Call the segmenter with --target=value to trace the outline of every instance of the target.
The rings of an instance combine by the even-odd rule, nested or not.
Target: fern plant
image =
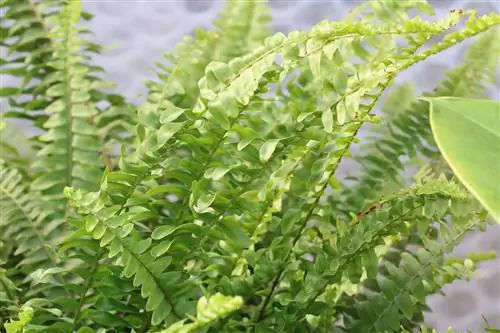
[[[97,75],[102,69],[92,65],[92,55],[102,48],[82,38],[87,31],[79,22],[92,16],[81,11],[79,1],[34,1],[2,0],[2,45],[10,51],[1,62],[2,74],[20,78],[20,85],[0,88],[0,95],[11,108],[2,115],[2,134],[12,128],[11,118],[27,119],[41,133],[24,142],[31,155],[22,153],[3,134],[0,185],[0,319],[6,332],[404,332],[421,327],[427,307],[426,298],[454,280],[472,278],[476,263],[491,258],[492,254],[473,254],[465,258],[449,257],[466,233],[486,227],[489,215],[454,178],[440,156],[430,133],[427,105],[398,87],[387,100],[380,117],[373,112],[399,73],[470,38],[476,38],[460,66],[450,70],[433,95],[481,97],[487,85],[493,83],[500,49],[498,35],[499,14],[479,16],[473,11],[454,10],[441,20],[425,21],[417,15],[434,13],[425,1],[370,1],[358,7],[340,22],[322,21],[308,31],[270,34],[267,4],[260,0],[229,0],[212,31],[198,30],[158,63],[158,78],[146,84],[149,90],[146,102],[137,106],[115,92]],[[360,163],[359,173],[343,179],[338,167],[349,158]],[[427,165],[408,182],[402,158]],[[372,135],[352,154],[362,127],[371,123]]]

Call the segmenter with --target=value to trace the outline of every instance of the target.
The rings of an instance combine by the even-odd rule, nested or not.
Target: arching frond
[[[76,25],[80,18],[80,2],[71,0],[64,8],[58,16],[58,24],[50,32],[54,50],[54,58],[49,64],[53,69],[53,74],[43,81],[49,86],[46,94],[54,99],[45,111],[51,116],[43,125],[49,131],[39,138],[47,144],[37,155],[38,159],[36,165],[39,169],[46,171],[37,178],[32,185],[33,190],[41,191],[51,197],[56,205],[52,209],[62,211],[66,210],[60,203],[64,203],[63,190],[65,186],[76,186],[89,190],[95,189],[97,184],[96,180],[100,178],[102,162],[98,157],[98,153],[101,147],[98,135],[98,131],[90,119],[98,114],[91,100],[90,90],[92,82],[86,77],[90,70],[83,62],[82,56],[78,53],[81,45],[78,36],[78,29]]]
[[[2,115],[6,118],[18,118],[31,120],[33,125],[40,128],[47,119],[47,115],[41,113],[53,100],[52,96],[46,95],[47,86],[41,83],[54,74],[54,67],[50,66],[50,62],[53,58],[53,49],[50,31],[54,18],[62,8],[63,2],[55,0],[44,0],[40,1],[24,0],[20,1],[12,0],[3,0],[0,4],[0,9],[5,12],[0,24],[2,42],[7,51],[7,56],[1,61],[2,74],[11,80],[20,82],[12,86],[2,86],[0,95],[9,99],[9,109]],[[88,50],[97,51],[101,48],[93,43],[88,42],[82,46]],[[88,20],[91,16],[87,13],[82,14]]]
[[[31,270],[41,267],[49,262],[53,265],[58,265],[58,259],[54,249],[56,235],[60,233],[59,229],[65,220],[55,218],[43,208],[42,204],[37,197],[32,197],[29,191],[29,184],[16,169],[8,168],[3,160],[1,164],[0,183],[0,222],[1,238],[4,245],[15,241],[15,247],[12,247],[13,255],[17,256],[22,254],[25,258],[19,265],[29,265]]]
[[[268,25],[270,21],[268,1],[252,0],[248,1],[228,0],[224,9],[215,24],[217,28],[217,33],[221,35],[214,47],[212,60],[225,62],[253,51],[257,47],[261,46],[264,39],[271,35],[271,31]]]
[[[397,108],[401,111],[395,113],[393,104],[389,104],[382,110],[385,121],[375,126],[373,132],[367,139],[368,143],[362,146],[362,154],[354,159],[360,162],[362,168],[360,174],[356,178],[357,183],[355,191],[345,189],[343,194],[331,198],[331,203],[337,206],[339,210],[347,214],[362,208],[365,203],[372,201],[382,194],[404,184],[401,173],[405,168],[401,158],[413,159],[418,155],[422,155],[439,163],[440,155],[434,142],[430,128],[428,106],[416,100],[413,94],[405,94],[400,90],[396,90],[392,93],[398,100]],[[496,75],[500,53],[500,43],[498,37],[498,29],[494,28],[479,37],[469,48],[461,65],[449,71],[445,74],[447,78],[440,83],[434,92],[424,95],[465,97],[482,98],[485,91],[485,85],[496,82]]]
[[[454,224],[442,224],[436,229],[441,239],[433,239],[432,233],[426,234],[418,231],[418,236],[423,244],[415,251],[401,249],[397,256],[392,251],[390,260],[383,261],[379,269],[381,273],[364,282],[365,290],[351,298],[346,298],[346,304],[340,305],[339,310],[344,314],[343,327],[346,332],[373,331],[396,331],[401,327],[408,329],[414,328],[424,321],[423,312],[427,310],[425,303],[426,297],[439,291],[444,285],[452,282],[457,279],[469,279],[475,269],[475,261],[470,259],[444,259],[443,255],[448,253],[456,247],[463,238],[466,233],[486,224],[479,219],[461,216],[454,216]],[[342,312],[347,308],[357,308],[354,312],[350,311]],[[363,318],[371,318],[369,322]],[[457,223],[457,219],[463,221]]]

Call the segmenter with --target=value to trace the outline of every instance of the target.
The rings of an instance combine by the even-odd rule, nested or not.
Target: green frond
[[[408,1],[386,0],[377,0],[373,1],[369,1],[361,3],[350,12],[347,19],[351,20],[355,19],[366,20],[372,20],[375,22],[383,22],[403,20],[408,18],[408,14],[410,10],[416,10],[425,14],[434,15],[435,13],[434,8],[425,0],[412,0]]]
[[[22,82],[15,87],[1,87],[0,96],[8,98],[8,110],[1,115],[9,123],[9,119],[16,119],[30,120],[32,125],[45,132],[45,126],[52,112],[50,107],[61,96],[47,91],[56,83],[61,82],[61,74],[63,69],[56,63],[62,59],[60,54],[61,37],[51,33],[51,27],[60,23],[56,20],[59,15],[63,15],[65,1],[49,0],[36,1],[28,0],[17,1],[5,0],[0,4],[0,8],[7,12],[1,24],[3,42],[7,49],[8,54],[1,64],[1,74]],[[101,47],[93,42],[80,40],[78,54],[81,58],[78,65],[81,77],[93,82],[86,89],[93,104],[104,100],[108,105],[103,110],[95,109],[100,113],[91,120],[99,129],[100,138],[106,145],[100,153],[109,169],[114,163],[108,156],[114,142],[124,143],[132,141],[124,139],[123,133],[134,133],[135,114],[121,96],[102,92],[102,88],[106,88],[110,84],[100,80],[95,74],[103,69],[98,67],[82,64],[91,58],[90,54],[100,52]],[[30,139],[30,144],[36,149],[45,142],[38,141],[39,133]],[[10,148],[14,139],[7,137],[1,141],[3,147]],[[82,12],[81,17],[86,20],[92,18],[90,14]],[[79,28],[79,33],[87,32],[86,28]]]
[[[102,109],[97,108],[98,114],[91,118],[91,124],[98,129],[98,135],[101,146],[98,153],[99,158],[109,171],[117,169],[120,156],[115,153],[123,145],[128,145],[133,146],[137,141],[136,133],[137,115],[136,107],[119,95],[103,93],[98,93],[95,91],[91,91],[92,102],[101,100],[110,104]]]
[[[0,129],[0,147],[1,157],[7,164],[21,172],[26,179],[30,179],[32,175],[30,168],[31,163],[33,163],[34,149],[29,141],[20,133],[11,126],[5,122],[3,122],[3,118],[0,114],[0,121],[4,127]]]
[[[500,32],[500,28],[494,27],[477,38],[471,46],[467,50],[461,65],[456,68],[445,73],[446,79],[437,86],[435,93],[430,95],[476,98],[486,98],[485,92],[488,85],[495,85],[497,78],[498,62],[498,58],[500,54],[500,42],[498,36]]]
[[[279,280],[275,278],[273,286],[282,294],[286,293],[286,298],[294,301],[288,305],[296,309],[303,309],[298,313],[311,313],[313,307],[316,315],[325,315],[328,308],[325,303],[326,299],[332,299],[328,295],[328,286],[337,283],[344,277],[353,283],[358,283],[365,269],[369,277],[377,270],[378,262],[377,255],[372,251],[379,245],[383,245],[385,236],[397,234],[408,234],[414,227],[418,227],[419,234],[425,235],[426,231],[431,225],[433,221],[438,221],[448,214],[459,216],[464,215],[459,211],[453,211],[454,205],[467,205],[468,199],[467,193],[455,184],[442,179],[416,185],[406,190],[401,191],[375,204],[364,213],[358,216],[359,221],[352,224],[337,220],[335,229],[328,228],[331,222],[327,219],[321,224],[316,223],[315,231],[308,232],[310,236],[297,243],[290,257],[286,268],[280,270],[281,276]],[[298,270],[302,271],[306,284],[299,290],[293,288],[293,279]],[[305,259],[300,257],[307,252],[315,257],[314,262],[310,263]],[[323,242],[312,242],[315,237],[310,235],[319,233],[322,235]],[[244,291],[240,289],[224,291],[227,293],[234,292],[245,296]],[[261,314],[261,318],[272,317],[268,312]],[[250,289],[246,291],[255,294],[259,291]],[[243,283],[236,280],[233,286],[237,286]],[[321,303],[322,307],[316,308],[317,302]],[[413,220],[419,220],[414,224],[410,224]],[[443,237],[448,235],[445,229]],[[323,212],[324,219],[327,212]],[[254,267],[257,275],[258,269]],[[329,219],[334,220],[334,216]]]
[[[83,64],[84,58],[78,53],[81,48],[81,43],[78,38],[78,29],[76,25],[80,18],[80,2],[71,0],[57,16],[57,25],[50,31],[54,52],[54,59],[48,63],[54,70],[53,75],[46,78],[44,82],[48,87],[46,94],[54,99],[45,111],[51,116],[43,125],[48,131],[40,137],[41,141],[46,143],[43,149],[38,152],[35,167],[43,172],[33,183],[31,187],[34,191],[39,191],[46,194],[56,204],[52,209],[65,212],[63,190],[65,186],[77,186],[84,189],[91,190],[96,190],[97,181],[100,177],[103,163],[98,157],[98,153],[101,147],[97,129],[91,120],[97,113],[96,109],[91,100],[90,90],[93,83],[86,77],[90,69]]]
[[[395,90],[389,97],[387,103],[382,110],[384,122],[375,127],[367,138],[368,144],[362,146],[362,154],[353,158],[361,164],[361,170],[358,175],[352,175],[357,183],[354,192],[351,187],[342,194],[330,198],[331,205],[336,205],[340,211],[347,213],[361,209],[363,205],[375,199],[380,195],[404,184],[404,180],[400,176],[406,165],[402,162],[402,158],[414,159],[417,155],[422,155],[427,159],[440,164],[441,158],[433,139],[429,122],[428,106],[424,103],[418,102],[413,94],[407,93],[400,88]],[[482,98],[485,90],[485,84],[491,84],[496,82],[496,75],[500,53],[500,43],[498,37],[498,28],[494,28],[480,36],[469,48],[461,65],[449,71],[445,74],[447,78],[439,84],[437,90],[425,96],[450,96]],[[436,172],[441,172],[446,169],[445,163],[441,162],[441,168]],[[392,101],[391,97],[397,98],[397,105]]]
[[[437,331],[437,330],[429,328],[423,325],[422,324],[419,328],[418,333],[441,333]],[[464,331],[462,330],[458,331],[454,330],[451,326],[444,332],[442,330],[442,333],[473,333],[473,331],[469,330]],[[498,329],[489,328],[485,328],[486,332],[497,333]],[[403,328],[401,330],[402,333],[409,333],[411,332]]]
[[[455,258],[444,259],[443,255],[449,253],[462,239],[465,233],[484,225],[480,217],[465,216],[458,210],[453,209],[454,203],[450,212],[453,216],[453,223],[445,223],[441,221],[437,229],[429,228],[427,232],[417,232],[419,242],[412,241],[417,248],[410,252],[406,247],[408,241],[403,241],[398,248],[393,248],[387,255],[386,259],[380,263],[380,273],[371,277],[363,283],[364,290],[352,297],[346,297],[338,307],[339,315],[343,316],[343,331],[348,332],[368,331],[395,332],[400,326],[406,329],[414,328],[423,321],[423,313],[429,309],[425,304],[426,296],[436,293],[446,284],[450,283],[457,279],[470,279],[475,269],[476,262],[485,258],[480,256],[463,259]],[[423,221],[418,221],[418,229]]]
[[[174,105],[181,108],[192,108],[196,102],[196,98],[199,94],[198,80],[204,76],[206,66],[213,61],[227,61],[235,57],[241,56],[254,49],[257,45],[261,45],[264,39],[270,34],[267,24],[269,20],[267,5],[265,1],[236,1],[230,0],[226,5],[224,10],[216,23],[216,31],[206,31],[197,28],[193,36],[187,36],[179,43],[174,51],[166,54],[165,59],[170,63],[166,65],[159,63],[158,67],[159,71],[158,78],[160,82],[148,82],[149,91],[148,101],[142,108],[142,114],[170,112],[169,105]]]
[[[298,229],[293,240],[292,247],[296,245],[300,240],[304,231],[320,200],[323,195],[325,190],[341,159],[346,153],[360,126],[359,124],[353,123],[347,123],[343,128],[341,133],[337,135],[336,141],[332,140],[331,150],[322,162],[328,163],[317,168],[322,171],[315,180],[315,187],[308,186],[309,192],[306,192],[306,198],[302,200],[304,209],[301,216],[298,219]],[[265,297],[260,311],[257,317],[257,322],[263,317],[266,309],[283,276],[284,268],[280,268],[270,282],[271,286],[268,293]],[[416,61],[420,61],[436,52],[450,46],[448,37],[445,37],[444,41],[436,45],[429,51],[424,51],[422,55],[415,57],[405,54],[408,58],[413,60],[408,61],[402,60],[402,68],[406,68]],[[364,93],[374,88],[378,85],[382,92],[386,87],[382,84],[375,84],[373,87],[368,79],[362,82],[368,86],[363,90],[358,87],[357,91]],[[465,37],[469,32],[464,31],[453,34],[458,37],[461,36]],[[284,260],[287,262],[292,251],[288,250]],[[323,124],[327,132],[331,132],[325,124],[325,117],[322,117]],[[443,28],[450,22],[437,24],[437,27]],[[348,99],[345,99],[337,104],[337,114],[339,111],[339,106]],[[344,123],[344,119],[337,119],[341,126]],[[381,94],[381,92],[374,97],[374,103]],[[368,113],[374,105],[366,107]],[[353,109],[349,106],[350,111],[355,113],[357,109]],[[376,72],[367,77],[376,77]],[[334,123],[329,116],[329,124]],[[388,79],[389,81],[393,78],[389,75]],[[359,103],[353,102],[353,106]],[[474,22],[474,17],[470,19]],[[417,47],[411,49],[415,51]],[[356,98],[361,98],[361,94]]]
[[[0,87],[0,96],[8,98],[10,109],[2,115],[6,118],[18,118],[31,120],[34,126],[41,128],[47,117],[39,112],[44,109],[52,102],[53,98],[45,94],[46,87],[38,84],[49,76],[54,75],[54,68],[49,65],[53,52],[50,30],[51,22],[61,9],[63,2],[56,0],[44,0],[40,1],[24,0],[20,1],[14,0],[4,0],[0,2],[0,7],[5,13],[0,24],[2,43],[7,48],[7,55],[1,62],[1,74],[21,82],[15,87]],[[98,51],[99,47],[92,43],[85,43],[85,49]],[[89,13],[83,13],[83,17],[90,18]]]
[[[475,267],[474,262],[469,259],[447,263],[442,261],[442,254],[450,251],[456,246],[466,233],[478,225],[478,221],[473,221],[463,226],[458,227],[452,232],[456,233],[443,244],[439,242],[429,241],[428,248],[419,248],[416,253],[402,252],[399,262],[386,261],[382,266],[383,273],[375,278],[364,283],[368,291],[355,296],[353,300],[356,304],[342,305],[358,309],[356,313],[344,313],[344,331],[349,332],[369,331],[392,332],[397,331],[402,326],[408,329],[416,326],[423,321],[423,313],[426,296],[434,293],[441,289],[445,284],[450,283],[457,279],[469,278]],[[370,318],[369,322],[365,318]]]
[[[48,300],[53,298],[54,302],[38,307],[38,313],[49,311],[51,306],[59,310],[51,315],[34,315],[33,324],[50,332],[55,321],[59,330],[66,332],[77,332],[87,326],[93,326],[97,323],[102,328],[125,331],[132,329],[139,330],[150,323],[150,316],[140,311],[145,308],[146,304],[136,290],[132,282],[128,279],[120,276],[121,270],[103,255],[98,242],[91,238],[83,237],[71,237],[60,242],[59,254],[62,261],[72,264],[63,271],[66,278],[66,287],[72,294],[71,298],[63,299],[49,295]],[[52,272],[43,272],[43,278],[36,286],[42,286],[50,282]],[[60,318],[64,318],[63,323]]]
[[[266,0],[252,0],[248,1],[228,0],[224,9],[215,24],[218,31],[217,33],[221,35],[215,44],[212,59],[215,61],[220,61],[224,62],[234,58],[239,57],[252,51],[257,47],[261,46],[263,41],[272,33],[268,25],[271,19],[268,13],[270,10]]]
[[[207,76],[200,80],[201,98],[193,112],[202,114],[207,113],[209,117],[230,125],[230,120],[239,120],[241,105],[247,106],[259,86],[258,82],[265,74],[276,77],[282,75],[293,66],[293,60],[284,59],[284,63],[289,63],[290,68],[280,67],[275,67],[274,61],[277,51],[289,42],[285,36],[278,34],[267,42],[267,48],[244,57],[238,62],[233,61],[228,64],[214,62],[207,67]],[[344,110],[346,105],[350,103],[356,104],[355,100],[377,86],[376,80],[366,82],[365,78],[376,73],[363,73],[361,70],[357,78],[353,76],[351,85],[356,88],[353,93],[344,87],[343,96],[339,96],[340,100],[332,102],[337,105],[337,111]],[[322,119],[326,132],[331,133],[333,124],[332,111],[327,105],[323,111]],[[235,110],[228,114],[226,120],[221,119],[222,110]],[[341,35],[354,32],[346,28],[346,31],[339,29]],[[357,87],[361,80],[365,81],[366,87]],[[372,33],[361,29],[360,35]],[[233,82],[230,73],[236,69]],[[310,51],[314,53],[321,49],[314,48]],[[307,53],[303,56],[312,59]],[[297,34],[290,35],[300,39]],[[436,26],[446,26],[440,23]],[[333,26],[334,31],[339,27]],[[339,46],[331,45],[334,49]],[[315,28],[311,34],[314,36]],[[314,42],[312,36],[310,41]],[[239,88],[244,87],[246,91]],[[324,28],[328,28],[325,23]],[[309,45],[315,43],[305,43]],[[344,123],[343,119],[340,124]]]
[[[50,306],[63,307],[69,316],[74,316],[75,325],[79,324],[84,306],[89,307],[93,302],[85,302],[78,283],[85,285],[90,289],[93,277],[85,274],[92,271],[92,266],[99,258],[93,259],[92,244],[87,241],[85,249],[74,248],[63,256],[56,252],[61,240],[72,227],[67,221],[70,216],[62,190],[67,186],[76,186],[89,190],[96,190],[105,162],[108,168],[112,168],[112,164],[102,160],[106,153],[101,148],[103,143],[111,139],[119,127],[126,119],[122,119],[117,122],[114,118],[131,113],[122,112],[118,115],[107,114],[103,117],[98,118],[99,112],[93,103],[103,98],[97,93],[102,86],[102,81],[92,76],[94,68],[84,63],[88,60],[82,50],[85,43],[79,40],[78,35],[82,30],[75,25],[80,19],[80,4],[77,0],[66,3],[64,8],[53,17],[55,26],[48,32],[53,52],[47,66],[51,68],[51,73],[45,77],[39,87],[44,86],[46,95],[52,99],[45,111],[51,115],[43,125],[48,131],[38,138],[45,146],[38,152],[36,161],[32,166],[39,174],[29,187],[16,184],[18,198],[10,198],[17,200],[16,221],[12,221],[13,217],[2,221],[6,223],[6,232],[15,242],[13,256],[21,256],[18,260],[21,267],[32,266],[32,272],[20,271],[26,275],[23,283],[29,283],[29,291],[24,294],[29,297],[49,299],[65,296],[71,298],[79,297],[80,303],[50,304]],[[125,102],[117,96],[113,96],[112,107],[126,106]],[[54,315],[42,320],[37,317],[34,322],[39,325],[55,320]],[[89,310],[95,316],[98,311],[94,308]],[[94,247],[99,247],[96,241]],[[90,317],[84,313],[84,318]],[[110,95],[104,95],[109,99]],[[42,312],[47,310],[43,307]]]
[[[62,262],[61,258],[55,250],[56,242],[61,236],[63,230],[64,220],[47,211],[39,198],[32,196],[33,192],[29,192],[29,185],[17,170],[7,167],[2,162],[0,177],[0,229],[1,239],[0,254],[5,262],[5,267],[10,275],[8,280],[1,276],[0,279],[8,297],[0,302],[6,301],[9,305],[6,309],[14,309],[18,302],[28,298],[43,297],[49,295],[69,295],[65,280],[66,264]],[[9,287],[9,279],[20,289],[14,293],[15,289]],[[21,295],[22,289],[22,296],[13,296],[18,293]]]
[[[180,318],[181,306],[183,310],[190,305],[188,301],[191,297],[195,297],[196,285],[187,279],[181,268],[170,266],[173,258],[169,255],[158,258],[169,249],[160,252],[150,248],[153,240],[163,238],[167,235],[173,233],[175,229],[168,233],[164,234],[162,229],[158,228],[150,237],[141,239],[134,229],[134,222],[151,216],[153,212],[143,211],[131,212],[122,212],[125,206],[126,200],[120,205],[104,206],[96,201],[92,202],[92,194],[86,200],[89,204],[85,205],[77,204],[82,201],[81,193],[72,191],[68,189],[66,193],[84,213],[92,213],[81,221],[83,230],[91,234],[96,239],[100,240],[100,246],[108,248],[110,258],[115,258],[117,263],[123,267],[123,275],[127,278],[134,277],[134,287],[141,286],[141,295],[148,300],[146,307],[147,311],[152,311],[151,323],[157,325],[164,321],[169,322]],[[187,225],[181,229],[195,231],[195,225]],[[173,303],[172,299],[180,300],[182,296],[182,305]],[[127,177],[122,177],[120,181],[126,181]],[[119,173],[113,173],[109,175],[119,175]],[[159,244],[160,248],[166,245]],[[129,198],[134,199],[133,194]],[[129,179],[133,176],[128,174]]]
[[[58,8],[56,1],[46,0],[42,2],[5,0],[0,3],[0,7],[5,13],[0,24],[2,42],[5,46],[8,54],[1,62],[1,69],[2,75],[21,81],[17,87],[1,87],[1,96],[9,99],[9,105],[12,109],[5,113],[4,118],[17,117],[30,119],[39,126],[47,118],[42,115],[38,115],[34,112],[42,109],[50,102],[50,98],[37,91],[36,82],[53,71],[46,64],[51,58],[51,52],[49,30],[45,10]],[[29,94],[33,99],[23,101],[19,97]]]
[[[426,297],[440,291],[444,285],[451,283],[457,279],[468,280],[473,277],[478,262],[491,259],[492,255],[488,253],[476,255],[472,254],[465,259],[449,257],[445,259],[444,255],[452,251],[460,242],[465,234],[469,231],[483,227],[485,222],[473,219],[454,229],[454,234],[443,242],[430,232],[422,239],[425,243],[413,244],[418,247],[410,251],[406,247],[409,243],[404,241],[397,247],[393,247],[379,264],[379,274],[363,281],[362,287],[353,296],[344,294],[336,307],[337,318],[342,318],[342,324],[336,327],[335,332],[357,332],[361,331],[392,332],[411,332],[424,321],[424,313],[430,310],[426,304]],[[421,326],[422,332],[428,332]]]
[[[164,56],[168,63],[167,65],[158,63],[158,82],[149,82],[147,85],[149,89],[146,103],[140,108],[139,119],[150,126],[158,122],[159,114],[176,112],[170,108],[174,105],[183,108],[192,107],[198,94],[197,80],[202,77],[206,66],[212,60],[211,53],[214,44],[218,38],[217,34],[212,32],[206,32],[201,29],[197,29],[194,36],[185,36],[183,40],[179,42],[174,51],[168,53]]]
[[[164,55],[171,64],[167,66],[159,64],[161,71],[159,75],[160,82],[148,82],[149,91],[147,103],[140,109],[139,116],[145,128],[158,128],[159,124],[163,122],[159,115],[165,113],[169,114],[170,121],[187,119],[191,121],[197,118],[191,111],[200,93],[197,81],[205,75],[205,68],[212,61],[226,61],[234,57],[240,56],[253,49],[256,44],[260,45],[269,33],[266,24],[268,20],[266,3],[261,1],[229,1],[216,25],[219,31],[213,32],[206,32],[200,29],[197,30],[194,37],[187,37],[179,44],[174,52]]]
[[[33,268],[37,268],[48,262],[56,266],[58,262],[57,256],[53,249],[55,239],[64,220],[55,218],[43,208],[38,198],[32,197],[28,190],[29,185],[18,171],[7,166],[2,161],[1,165],[0,182],[0,229],[2,233],[1,241],[5,243],[15,242],[11,255],[17,256],[21,254],[24,258],[18,265],[29,265]],[[49,218],[52,218],[49,223]]]

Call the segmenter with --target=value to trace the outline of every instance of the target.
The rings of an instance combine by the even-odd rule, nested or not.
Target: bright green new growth
[[[461,66],[450,71],[435,95],[474,97],[482,94],[497,66],[498,42],[493,42],[500,16],[494,13],[479,17],[472,11],[455,11],[442,20],[428,22],[408,14],[412,9],[432,15],[432,8],[424,1],[371,1],[355,9],[349,17],[339,22],[321,22],[310,30],[271,35],[266,2],[230,0],[211,31],[200,30],[185,39],[159,65],[158,78],[148,83],[147,102],[137,107],[119,95],[103,91],[109,86],[95,76],[100,69],[91,65],[91,54],[101,49],[81,38],[80,18],[92,18],[81,11],[79,2],[42,1],[38,3],[4,0],[0,4],[9,20],[1,28],[11,54],[2,62],[6,74],[23,78],[21,87],[0,87],[0,95],[9,99],[7,118],[26,118],[44,132],[27,142],[37,157],[24,159],[2,136],[2,146],[10,149],[3,157],[0,178],[0,323],[24,314],[23,309],[33,308],[33,315],[23,332],[397,332],[415,329],[423,323],[427,296],[440,291],[448,282],[473,277],[475,263],[492,257],[478,254],[463,258],[448,257],[467,232],[485,227],[487,213],[441,163],[421,171],[409,187],[401,178],[404,167],[399,157],[410,156],[421,162],[430,157],[439,163],[440,156],[430,134],[428,110],[410,94],[394,107],[405,110],[371,114],[398,73],[479,34]],[[351,156],[351,148],[364,124],[375,123],[374,144],[362,145],[363,157]],[[361,177],[354,178],[354,185],[345,183],[336,170],[347,157],[362,163]],[[119,144],[122,148],[119,157],[109,152]]]
[[[500,224],[500,105],[498,101],[462,99],[447,97],[445,98],[431,98],[425,99],[431,104],[430,111],[430,117],[433,133],[439,148],[455,174],[478,199]]]
[[[29,324],[33,317],[33,309],[30,307],[24,307],[19,314],[19,319],[18,321],[12,320],[9,322],[5,323],[5,329],[7,333],[20,333],[24,332],[27,325]]]
[[[198,300],[196,317],[192,319],[193,323],[186,324],[184,319],[172,325],[167,329],[160,332],[161,333],[186,333],[196,331],[196,330],[210,325],[214,321],[222,319],[231,313],[240,309],[243,305],[243,300],[240,296],[232,297],[228,297],[218,293],[208,298],[208,299],[204,296]]]

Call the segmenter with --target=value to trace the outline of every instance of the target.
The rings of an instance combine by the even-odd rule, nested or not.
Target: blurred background
[[[95,59],[97,65],[104,67],[107,71],[106,78],[118,84],[118,91],[136,101],[144,100],[140,95],[146,92],[144,82],[154,77],[153,68],[154,62],[163,60],[162,55],[173,48],[184,35],[189,34],[197,27],[210,27],[224,4],[223,0],[82,0],[84,10],[95,14],[95,18],[91,21],[89,27],[93,32],[95,41],[114,48]],[[500,259],[481,264],[476,277],[470,282],[462,281],[449,285],[443,290],[445,295],[433,295],[429,301],[433,312],[428,314],[427,323],[441,332],[451,325],[458,330],[470,329],[474,332],[483,332],[483,315],[492,327],[500,327]],[[305,29],[324,19],[335,20],[341,18],[360,1],[345,0],[270,0],[273,30],[285,33],[295,29]],[[442,78],[445,70],[459,64],[466,46],[471,43],[464,43],[405,72],[399,77],[399,82],[412,82],[417,93],[432,90]],[[470,234],[456,251],[456,255],[464,255],[469,251],[495,250],[500,252],[500,228],[495,226],[482,233]],[[429,0],[435,6],[438,17],[442,17],[451,9],[466,9],[475,8],[482,14],[500,10],[500,0]],[[500,85],[490,92],[490,97],[497,100],[500,94]],[[19,124],[26,133],[31,130]]]

